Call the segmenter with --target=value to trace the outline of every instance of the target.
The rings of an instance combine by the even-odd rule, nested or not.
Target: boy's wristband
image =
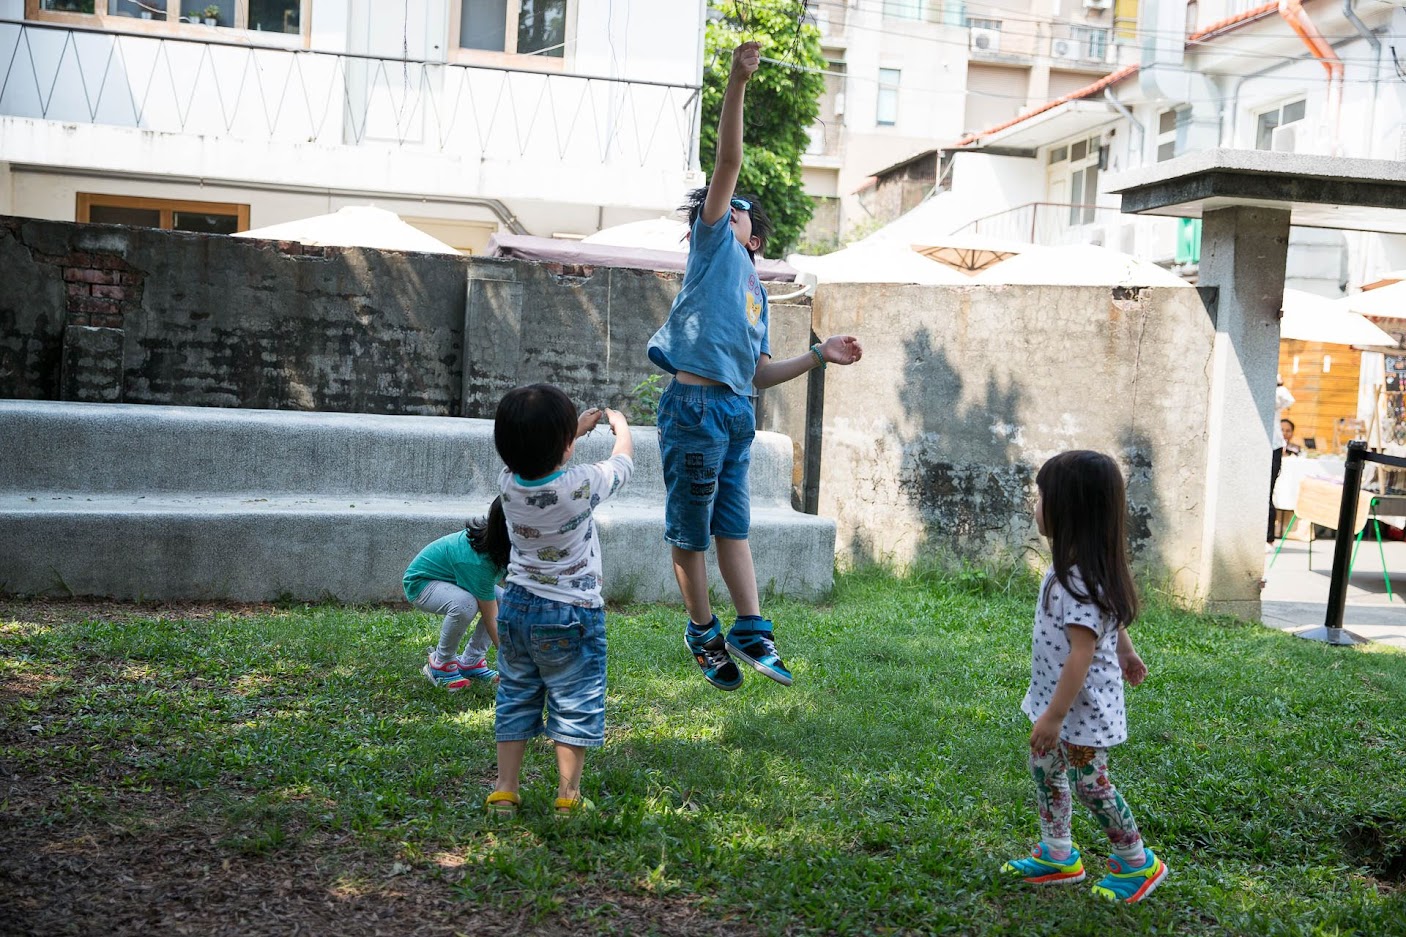
[[[827,367],[827,363],[820,349],[822,346],[818,343],[811,346],[810,351],[816,358],[821,368],[824,369]]]

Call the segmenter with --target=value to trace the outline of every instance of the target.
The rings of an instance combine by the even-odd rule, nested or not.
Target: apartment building
[[[1136,28],[1139,59],[1096,81],[968,133],[930,153],[948,228],[1043,244],[1081,242],[1103,244],[1193,275],[1199,255],[1199,222],[1121,215],[1118,197],[1105,194],[1103,181],[1113,174],[1214,146],[1393,160],[1406,159],[1406,71],[1393,47],[1406,48],[1406,12],[1401,1],[1325,0],[1249,3],[1244,0],[1142,0]],[[1406,238],[1370,232],[1295,228],[1292,233],[1286,286],[1332,297],[1376,278],[1377,273],[1406,266]],[[879,186],[898,186],[898,172],[882,167]]]
[[[884,224],[924,198],[936,183],[935,141],[948,141],[1014,117],[1025,109],[1083,87],[1135,58],[1137,0],[916,0],[821,0],[811,6],[828,62],[827,89],[803,166],[808,191],[817,201],[817,214],[807,235],[816,246]]]
[[[374,202],[462,250],[479,251],[494,231],[577,235],[670,211],[686,188],[701,183],[697,153],[704,0],[622,4],[608,0],[410,0],[398,4],[361,0],[0,0],[0,213],[65,220],[118,222],[228,233]]]

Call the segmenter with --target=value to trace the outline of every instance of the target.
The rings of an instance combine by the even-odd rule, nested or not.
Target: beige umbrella
[[[1064,285],[1134,287],[1167,287],[1190,288],[1192,284],[1159,266],[1116,251],[1093,245],[1067,245],[1050,247],[1033,247],[1018,256],[995,265],[974,276],[971,282],[986,284]]]
[[[1350,312],[1382,318],[1406,318],[1406,282],[1397,282],[1389,285],[1349,295],[1334,302],[1338,307]]]
[[[1397,347],[1398,343],[1388,334],[1361,315],[1345,311],[1335,301],[1294,289],[1284,289],[1280,338],[1356,346],[1383,347]]]
[[[843,249],[823,255],[790,254],[786,259],[788,264],[820,283],[849,282],[874,283],[902,283],[936,285],[962,285],[968,282],[968,278],[949,267],[921,256],[904,244],[862,241]]]
[[[1005,241],[976,234],[953,234],[938,238],[925,240],[925,243],[912,245],[913,250],[933,260],[968,274],[972,274],[986,269],[1029,248],[1031,245]]]
[[[393,212],[371,206],[347,206],[335,212],[241,232],[233,236],[274,240],[294,241],[307,245],[364,247],[373,249],[430,253],[460,254],[456,249],[405,222]]]

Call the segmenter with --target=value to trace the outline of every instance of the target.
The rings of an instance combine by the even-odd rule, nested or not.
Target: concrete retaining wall
[[[820,513],[838,519],[838,555],[849,562],[879,557],[905,563],[936,548],[968,554],[1015,553],[1038,542],[1032,515],[1035,473],[1046,458],[1069,448],[1104,450],[1119,460],[1128,479],[1133,551],[1144,565],[1174,574],[1179,587],[1193,595],[1202,542],[1212,321],[1196,290],[1029,287],[928,288],[911,286],[838,284],[820,287],[815,298],[816,332],[864,335],[866,354],[860,366],[826,371]]]

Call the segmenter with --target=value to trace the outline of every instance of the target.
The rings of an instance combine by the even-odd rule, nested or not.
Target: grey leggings
[[[446,661],[456,656],[459,644],[470,625],[478,615],[479,603],[472,594],[454,584],[441,581],[428,582],[413,604],[422,611],[445,615],[436,652],[441,661]],[[491,643],[490,636],[479,615],[477,624],[461,658],[470,664],[482,659]]]

